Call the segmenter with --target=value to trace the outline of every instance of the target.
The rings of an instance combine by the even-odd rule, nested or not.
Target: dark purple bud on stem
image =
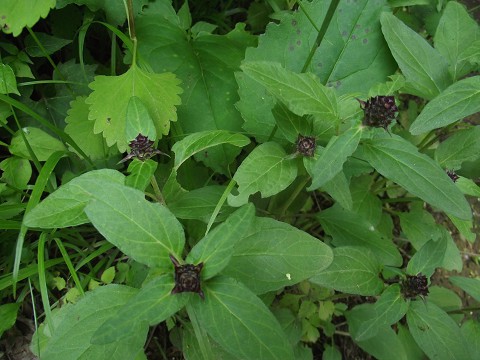
[[[414,276],[410,275],[407,275],[406,278],[402,281],[401,286],[402,293],[405,298],[412,299],[419,295],[423,297],[427,296],[429,292],[428,287],[428,280],[426,276],[420,273]]]
[[[203,267],[203,263],[199,263],[198,265],[188,264],[181,265],[178,261],[174,256],[170,254],[169,256],[174,266],[175,274],[175,285],[171,292],[173,294],[184,292],[193,292],[198,293],[203,300],[205,297],[203,292],[201,289],[200,273]]]
[[[297,140],[296,144],[296,148],[297,152],[305,156],[311,157],[314,155],[316,147],[316,141],[315,137],[304,136],[299,134]]]

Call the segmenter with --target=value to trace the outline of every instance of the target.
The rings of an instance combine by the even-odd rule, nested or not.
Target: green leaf
[[[447,175],[431,158],[424,154],[419,153],[416,147],[404,139],[396,135],[389,136],[384,135],[365,142],[363,148],[363,154],[366,160],[382,175],[398,184],[414,195],[447,213],[466,220],[470,219],[472,215],[469,205],[464,196]]]
[[[436,50],[431,47],[424,38],[406,25],[391,13],[384,12],[380,17],[384,36],[393,55],[407,81],[407,88],[410,93],[431,100],[439,94],[452,83],[452,79],[448,69],[448,64],[445,58]]]
[[[330,266],[311,278],[309,280],[315,284],[347,293],[368,296],[379,294],[383,288],[383,283],[379,277],[380,270],[381,266],[374,255],[370,250],[361,247],[349,246],[344,246],[333,249],[334,259]]]
[[[157,137],[155,126],[153,121],[146,107],[140,98],[136,96],[132,96],[128,102],[126,113],[126,127],[125,131],[127,142],[133,140],[140,134],[147,136],[149,140],[155,141]]]
[[[263,360],[270,359],[275,359],[293,360],[293,352],[287,339],[278,322],[262,301],[258,298],[246,287],[241,283],[227,277],[214,277],[204,289],[205,295],[205,302],[198,298],[192,298],[190,303],[201,325],[213,339],[229,352],[242,358]]]
[[[126,185],[144,192],[150,182],[157,168],[158,163],[150,159],[145,161],[141,161],[135,158],[129,165],[127,170],[129,173],[125,180]]]
[[[180,104],[179,95],[182,91],[179,85],[179,81],[173,73],[158,74],[145,72],[133,64],[126,73],[118,76],[96,76],[94,82],[89,85],[93,91],[86,100],[90,107],[89,120],[95,120],[94,133],[102,132],[108,146],[116,144],[121,153],[127,149],[126,126],[126,119],[128,103],[132,96],[138,97],[146,107],[153,120],[158,138],[169,133],[170,121],[176,121],[177,117],[175,106]]]
[[[0,12],[0,28],[7,34],[13,34],[16,38],[21,32],[25,26],[32,27],[40,18],[46,18],[50,10],[55,7],[56,0],[4,0],[2,3],[2,9]]]
[[[60,228],[81,225],[90,221],[84,213],[84,209],[91,199],[93,195],[87,190],[101,186],[107,187],[113,184],[123,184],[125,180],[125,176],[117,171],[106,169],[101,170],[91,171],[80,176],[63,185],[32,209],[24,218],[24,224],[29,227],[50,228]]]
[[[223,273],[240,280],[256,294],[260,294],[281,289],[286,286],[294,285],[320,272],[332,263],[332,250],[321,241],[302,231],[288,224],[268,218],[256,218],[251,228],[246,231],[241,241],[237,243],[232,259]]]
[[[162,275],[153,279],[144,286],[121,307],[117,310],[118,311],[100,326],[92,338],[92,343],[97,344],[107,344],[118,341],[129,336],[134,328],[148,328],[148,325],[155,325],[163,321],[177,312],[184,306],[188,299],[188,294],[170,294],[175,284],[171,275]]]
[[[12,69],[9,65],[7,65],[0,63],[0,94],[7,94],[11,93],[15,94],[20,95],[20,94],[17,88],[17,84],[15,75]]]
[[[135,260],[151,267],[165,267],[170,265],[170,253],[179,259],[185,242],[183,228],[173,214],[165,207],[157,203],[152,203],[146,200],[143,192],[117,183],[112,183],[107,186],[100,186],[95,183],[95,188],[85,187],[86,191],[91,194],[91,199],[84,210],[90,221],[106,239]]]
[[[460,178],[455,182],[458,188],[466,195],[480,197],[480,188],[473,180],[466,178],[462,177],[458,177]]]
[[[478,140],[480,137],[480,126],[474,126],[474,127],[453,133],[448,139],[439,144],[435,151],[435,158],[441,166],[447,169],[455,170],[460,169],[463,162],[468,161],[474,161],[480,157],[480,143]]]
[[[284,68],[278,63],[264,62],[244,62],[241,67],[242,71],[262,85],[273,95],[282,102],[294,113],[299,116],[308,115],[314,115],[325,121],[334,121],[338,118],[338,113],[336,97],[333,90],[322,85],[317,77],[311,73],[299,74],[295,73]]]
[[[352,210],[353,203],[352,200],[352,196],[350,192],[348,180],[342,170],[330,180],[326,183],[322,185],[323,190],[326,192],[345,209]]]
[[[461,332],[461,336],[465,339],[465,343],[467,344],[470,355],[472,359],[480,353],[480,324],[478,320],[470,319],[462,323]]]
[[[322,360],[342,360],[342,356],[340,352],[336,347],[326,344],[325,345],[325,349],[322,355]]]
[[[295,73],[309,72],[319,76],[321,84],[334,87],[338,94],[355,93],[367,93],[369,88],[377,83],[382,82],[395,71],[396,66],[380,30],[379,14],[386,9],[387,1],[360,0],[355,2],[341,1],[332,17],[326,17],[327,11],[332,1],[315,0],[313,1],[303,1],[301,8],[290,13],[282,13],[279,23],[272,23],[267,26],[265,34],[259,37],[259,46],[247,49],[245,57],[246,62],[269,61],[280,63],[282,67]],[[272,95],[255,81],[242,73],[237,73],[240,101],[237,106],[246,121],[244,128],[262,141],[267,140],[275,125],[271,111],[276,102]],[[318,48],[312,47],[324,23],[329,25]]]
[[[14,156],[12,156],[0,162],[0,168],[3,172],[1,179],[7,183],[15,188],[22,190],[26,189],[32,175],[32,168],[30,162],[26,159],[21,158]]]
[[[18,310],[21,304],[19,303],[10,303],[6,304],[0,305],[0,338],[2,337],[3,333],[7,330],[8,330],[15,324],[17,317]]]
[[[480,76],[473,76],[459,81],[450,86],[438,96],[426,105],[410,127],[410,132],[415,135],[419,134],[438,128],[446,126],[480,111]]]
[[[460,288],[471,296],[476,300],[480,302],[480,279],[473,278],[469,278],[457,276],[450,276],[449,279],[451,283]]]
[[[79,359],[83,360],[92,359],[113,359],[118,360],[130,358],[134,358],[138,353],[142,352],[148,329],[144,327],[132,327],[127,334],[127,338],[121,341],[102,346],[91,344],[92,336],[102,324],[116,314],[119,309],[139,291],[136,289],[118,285],[100,286],[79,300],[76,305],[64,307],[53,316],[58,319],[58,323],[53,334],[49,334],[45,327],[42,334],[47,336],[47,344],[41,355],[42,359],[60,360]]]
[[[461,53],[459,58],[459,62],[464,62],[462,61],[468,62],[474,65],[478,68],[480,64],[480,39],[475,41],[470,45],[470,46]]]
[[[182,347],[183,355],[186,360],[205,360],[201,349],[199,345],[199,341],[196,337],[195,333],[191,325],[183,326],[182,336]],[[201,341],[208,342],[209,346],[206,349],[211,351],[206,354],[208,359],[225,360],[239,360],[238,358],[231,354],[227,352],[221,346],[215,342],[205,333],[204,337],[202,337]]]
[[[391,325],[399,321],[407,313],[408,305],[405,301],[401,292],[400,285],[395,284],[386,288],[374,306],[376,316],[362,323],[359,327],[355,334],[355,340],[360,341],[375,337],[383,325]]]
[[[354,212],[344,209],[337,205],[335,205],[319,213],[318,218],[325,232],[333,237],[333,244],[336,246],[362,246],[363,248],[371,250],[382,264],[394,266],[399,266],[402,262],[401,256],[393,242],[382,234],[366,219]]]
[[[311,135],[313,127],[312,120],[304,117],[299,116],[291,112],[283,103],[279,102],[274,107],[272,110],[277,126],[284,136],[289,142],[294,143],[297,141],[299,135]]]
[[[108,284],[112,283],[115,277],[115,267],[113,266],[111,266],[104,271],[101,276],[101,281],[106,284]]]
[[[460,60],[461,54],[476,40],[480,39],[480,28],[476,21],[472,19],[464,5],[454,2],[448,2],[444,10],[437,27],[434,38],[434,43],[435,47],[449,62],[449,69],[453,79],[458,79],[471,72],[475,68],[470,64]]]
[[[70,108],[67,113],[68,114],[65,120],[66,124],[65,131],[85,153],[92,160],[102,159],[106,157],[108,153],[112,152],[111,149],[107,150],[103,138],[100,134],[94,134],[94,122],[88,120],[89,107],[85,102],[86,97],[78,97],[70,103]]]
[[[338,173],[342,171],[343,165],[349,156],[356,150],[362,134],[361,128],[352,128],[337,137],[337,136],[332,137],[325,149],[320,150],[320,155],[316,154],[314,158],[309,158],[305,157],[303,160],[307,171],[312,177],[312,183],[306,190],[311,191],[317,189],[335,177]]]
[[[50,156],[52,154],[57,151],[66,151],[65,145],[59,140],[55,138],[38,128],[34,127],[24,127],[15,134],[12,139],[11,143],[8,150],[13,154],[27,159],[32,160],[24,140],[19,132],[23,131],[25,137],[39,161],[46,161]]]
[[[25,50],[28,55],[32,57],[45,57],[46,55],[50,55],[54,53],[72,42],[72,40],[64,39],[49,35],[45,33],[40,32],[36,32],[35,35],[45,51],[45,53],[40,47],[32,36],[28,35],[25,39]]]
[[[396,333],[389,325],[377,325],[380,327],[376,336],[365,340],[355,341],[363,350],[372,355],[375,359],[384,360],[389,360],[395,353],[395,359],[402,360],[410,360],[406,355],[404,347]],[[364,304],[355,307],[346,313],[349,329],[352,334],[356,334],[362,325],[364,323],[372,319],[376,315],[373,304]]]
[[[190,157],[200,152],[215,146],[223,144],[229,144],[238,147],[243,147],[249,144],[250,140],[245,136],[240,134],[236,134],[223,130],[218,130],[214,131],[208,131],[198,132],[187,136],[181,140],[176,142],[172,147],[172,150],[175,154],[175,168],[177,169]]]
[[[473,230],[473,221],[472,219],[468,220],[461,220],[453,216],[448,216],[454,225],[458,230],[463,237],[468,241],[473,244],[475,242],[476,238],[476,234]]]
[[[276,194],[288,187],[295,179],[297,175],[297,163],[292,159],[288,159],[285,151],[281,146],[274,142],[267,142],[256,147],[247,157],[238,168],[233,179],[237,182],[239,195],[235,196],[230,194],[228,198],[229,204],[233,206],[240,206],[246,203],[250,195],[260,191],[263,198],[266,198]]]
[[[184,91],[182,95],[182,105],[178,107],[178,113],[179,123],[185,134],[215,130],[225,130],[233,132],[238,132],[242,131],[243,120],[233,104],[238,100],[237,87],[234,75],[244,57],[245,47],[255,45],[256,38],[246,31],[243,24],[239,23],[232,31],[225,35],[210,34],[203,32],[192,38],[189,33],[182,28],[181,20],[176,16],[169,2],[165,2],[167,8],[158,10],[150,4],[143,14],[135,19],[139,53],[157,72],[172,71],[182,80]],[[222,146],[209,151],[208,157],[202,160],[216,171],[227,173],[226,165],[231,163],[238,154],[240,149]]]
[[[251,204],[247,204],[228,217],[226,221],[219,225],[193,247],[186,259],[186,262],[196,264],[203,262],[204,266],[201,273],[203,279],[209,279],[224,269],[228,264],[233,253],[234,247],[243,237],[246,231],[248,231],[254,219],[254,208]]]
[[[177,218],[184,219],[194,219],[199,220],[205,223],[209,222],[210,218],[221,198],[226,188],[225,186],[216,185],[212,185],[193,190],[183,194],[174,197],[172,201],[168,203],[168,207]],[[216,222],[225,220],[233,208],[226,205],[223,205],[215,220],[218,221]]]
[[[426,243],[430,240],[438,240],[442,235],[440,228],[433,217],[428,211],[424,210],[422,204],[416,204],[411,207],[410,212],[403,212],[398,214],[402,230],[415,249],[418,250]]]
[[[460,329],[451,317],[445,312],[432,303],[425,303],[422,301],[412,301],[409,310],[407,313],[407,322],[411,333],[416,342],[429,358],[443,360],[452,360],[456,359],[461,360],[469,358],[466,345],[460,333]]]

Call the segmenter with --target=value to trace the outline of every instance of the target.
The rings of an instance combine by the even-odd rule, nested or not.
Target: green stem
[[[38,246],[38,268],[39,282],[41,297],[43,305],[46,318],[47,325],[51,334],[55,333],[54,332],[54,324],[53,320],[48,296],[48,292],[46,280],[45,257],[45,243],[47,239],[47,235],[44,231],[40,235]]]
[[[156,199],[160,204],[165,205],[165,201],[163,196],[161,192],[156,179],[155,176],[152,176],[151,180],[151,184],[155,193]]]
[[[211,358],[207,355],[212,354],[209,341],[208,340],[206,332],[201,328],[196,316],[195,312],[192,308],[191,305],[187,304],[186,309],[194,331],[197,340],[199,344],[202,355],[204,360],[208,360]]]
[[[382,202],[385,203],[396,203],[407,202],[422,201],[418,198],[414,197],[406,197],[402,198],[392,198],[382,199]]]
[[[227,198],[234,186],[235,186],[236,182],[235,180],[231,179],[230,182],[219,200],[209,220],[205,234],[205,236],[207,235],[213,223]]]
[[[447,311],[448,314],[462,314],[470,312],[475,312],[480,311],[480,307],[478,306],[474,306],[470,307],[466,307],[461,309],[455,310]]]
[[[281,208],[279,212],[280,216],[283,216],[286,211],[291,205],[295,200],[300,193],[304,188],[306,184],[310,181],[310,177],[308,176],[301,181],[297,184],[297,186],[290,196]]]
[[[340,0],[332,0],[326,14],[321,27],[318,31],[318,29],[313,21],[305,10],[302,1],[298,3],[300,7],[314,27],[318,32],[318,34],[301,72],[306,72],[312,60],[315,53],[319,47],[323,39],[332,19]]]

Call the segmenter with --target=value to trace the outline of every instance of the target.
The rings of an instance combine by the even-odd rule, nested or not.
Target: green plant
[[[2,60],[0,76],[0,109],[6,146],[11,155],[1,162],[2,229],[7,234],[1,264],[8,271],[0,280],[0,290],[12,289],[19,302],[27,303],[26,294],[40,292],[43,323],[37,329],[30,348],[43,359],[146,359],[145,344],[158,324],[165,322],[164,336],[189,359],[311,359],[313,354],[333,359],[342,357],[338,349],[345,337],[377,359],[423,359],[469,359],[477,355],[479,279],[464,276],[450,277],[450,283],[472,296],[472,305],[467,307],[453,290],[432,284],[437,269],[461,272],[464,262],[450,230],[455,228],[465,243],[475,244],[473,213],[465,195],[479,198],[478,173],[480,153],[478,120],[463,121],[480,110],[480,28],[460,3],[417,0],[297,1],[271,1],[240,4],[212,2],[214,24],[206,23],[204,9],[166,0],[113,2],[89,1],[53,1],[36,5],[28,12],[16,12],[27,1],[6,1],[0,10],[1,28],[22,41],[1,42]],[[232,17],[247,14],[245,22],[258,32],[267,9],[278,22],[267,25],[264,35],[254,36]],[[10,303],[0,307],[1,333],[13,325],[19,305]],[[105,54],[88,45],[99,39],[110,42],[111,53]],[[51,29],[31,27],[50,12]],[[67,13],[79,26],[53,26]],[[53,67],[52,80],[40,80],[45,66]],[[156,345],[155,349],[167,359],[166,346]]]

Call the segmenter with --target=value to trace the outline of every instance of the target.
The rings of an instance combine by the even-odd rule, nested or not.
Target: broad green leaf
[[[408,360],[425,360],[425,355],[423,351],[419,347],[413,338],[407,327],[401,324],[402,323],[397,323],[398,333],[398,337],[402,343],[406,352]]]
[[[355,2],[341,0],[333,16],[325,18],[332,0],[315,0],[313,1],[302,1],[302,6],[296,11],[289,13],[282,13],[280,23],[272,23],[267,26],[265,34],[259,37],[259,47],[247,49],[245,57],[246,62],[266,61],[277,62],[285,69],[298,73],[307,71],[318,76],[321,84],[333,87],[338,94],[342,94],[358,92],[366,94],[371,86],[383,81],[395,71],[396,66],[380,30],[379,14],[386,9],[387,1],[360,0]],[[271,112],[276,102],[273,96],[255,81],[242,73],[237,73],[240,101],[237,105],[245,120],[244,128],[262,141],[266,141],[275,126],[275,121]],[[319,47],[311,49],[324,23],[329,25]]]
[[[48,334],[48,341],[44,350],[41,354],[41,359],[60,360],[79,359],[83,360],[92,359],[111,359],[120,360],[134,358],[138,353],[143,352],[143,347],[147,334],[147,327],[141,327],[137,326],[129,329],[126,339],[106,345],[95,345],[90,342],[99,327],[107,320],[116,315],[117,311],[137,293],[138,289],[117,285],[100,286],[96,290],[87,293],[85,297],[80,299],[76,305],[63,308],[54,315],[60,320],[53,334]],[[47,330],[43,328],[45,336]]]
[[[240,206],[246,203],[250,195],[259,191],[262,197],[266,198],[276,194],[288,187],[295,179],[297,175],[297,163],[292,159],[288,159],[285,151],[281,146],[274,142],[267,142],[256,147],[247,157],[238,168],[233,179],[237,182],[239,195],[235,196],[230,194],[228,198],[229,204],[233,206]]]
[[[462,324],[461,330],[461,334],[464,339],[468,347],[469,352],[472,359],[476,357],[480,352],[480,324],[478,320],[470,319]]]
[[[416,275],[421,273],[429,278],[434,272],[436,268],[441,266],[443,259],[445,255],[447,244],[447,239],[443,236],[436,240],[430,240],[421,247],[410,260],[407,267],[407,272],[412,275]]]
[[[182,347],[183,355],[186,360],[205,360],[201,349],[199,345],[199,340],[206,342],[210,345],[206,350],[211,352],[207,353],[208,359],[223,360],[239,360],[238,358],[224,350],[220,345],[215,342],[205,333],[205,336],[198,340],[191,325],[186,325],[188,326],[183,326],[182,337]]]
[[[3,333],[7,330],[8,330],[15,324],[17,317],[18,310],[21,304],[19,303],[5,303],[7,304],[0,305],[0,337],[2,337]]]
[[[223,144],[229,144],[238,147],[243,147],[249,144],[250,140],[246,136],[229,132],[224,130],[217,130],[215,131],[205,131],[192,134],[177,142],[172,146],[172,150],[175,154],[175,168],[177,169],[190,157],[198,153],[215,146]],[[204,156],[208,158],[208,154]]]
[[[56,1],[54,0],[2,0],[2,7],[0,19],[0,28],[7,34],[11,34],[16,37],[21,33],[25,26],[32,27],[41,18],[46,18],[50,10],[55,7]]]
[[[365,142],[363,148],[363,154],[366,160],[382,175],[398,184],[414,195],[447,213],[466,220],[472,218],[470,207],[464,196],[447,175],[431,158],[424,154],[419,153],[416,147],[406,140],[396,135],[384,135]]]
[[[132,65],[126,73],[118,76],[96,76],[94,82],[88,85],[93,91],[86,100],[90,107],[89,120],[95,120],[94,133],[102,132],[108,146],[116,144],[121,153],[127,149],[126,128],[126,114],[129,101],[132,96],[140,98],[153,120],[155,126],[157,137],[168,134],[170,127],[170,121],[177,121],[176,106],[180,104],[179,94],[183,91],[179,86],[180,82],[173,73],[149,73],[142,70],[137,65]]]
[[[407,81],[407,88],[410,93],[431,100],[439,94],[452,83],[452,79],[448,69],[448,64],[445,58],[436,50],[431,47],[424,38],[406,25],[391,13],[384,12],[380,17],[384,36],[393,55]]]
[[[393,242],[378,231],[369,221],[358,214],[347,210],[337,205],[335,205],[330,208],[319,213],[318,218],[325,232],[333,237],[333,244],[336,246],[356,246],[371,250],[374,255],[382,264],[394,266],[399,266],[402,262],[401,256]]]
[[[128,102],[126,113],[126,125],[125,132],[127,141],[131,141],[136,138],[140,134],[149,138],[149,140],[154,141],[157,139],[156,129],[153,121],[147,109],[140,98],[136,96],[132,96]]]
[[[387,83],[378,84],[374,86],[369,90],[368,94],[368,98],[380,95],[381,96],[390,95],[394,95],[398,91],[402,89],[405,85],[405,80],[406,82],[404,75],[396,74],[389,76],[390,81],[385,82]],[[430,0],[425,0],[428,1]]]
[[[231,31],[225,35],[210,34],[203,32],[192,38],[189,31],[183,29],[180,21],[169,2],[163,2],[164,9],[157,9],[150,4],[135,21],[139,53],[152,67],[154,71],[160,72],[169,71],[175,73],[182,81],[183,92],[182,97],[182,105],[178,107],[178,117],[180,125],[185,134],[216,130],[225,130],[233,132],[238,132],[242,131],[243,120],[234,105],[238,98],[237,91],[238,87],[234,77],[234,71],[238,71],[240,63],[244,57],[245,47],[255,45],[256,38],[246,31],[243,24],[239,24]],[[231,147],[221,146],[210,151],[208,157],[202,159],[207,165],[216,171],[227,173],[227,167],[241,150]]]
[[[112,152],[112,148],[108,149],[105,144],[103,137],[99,134],[94,134],[94,122],[88,120],[89,107],[85,102],[86,97],[78,97],[70,103],[70,108],[67,113],[68,115],[65,119],[66,124],[65,131],[85,153],[87,155],[93,160],[101,159],[106,157]]]
[[[446,126],[480,111],[480,76],[473,76],[459,81],[450,86],[434,99],[428,103],[412,124],[410,128],[410,132],[415,135],[427,132],[434,129]]]
[[[355,341],[360,347],[376,359],[383,360],[392,360],[392,354],[395,354],[395,359],[402,360],[410,360],[406,355],[404,347],[396,333],[389,325],[384,324],[382,325],[378,324],[379,328],[376,336],[365,340]],[[376,314],[373,304],[362,304],[354,308],[346,313],[350,333],[355,337],[362,324],[372,319]]]
[[[366,220],[375,227],[379,225],[382,217],[382,203],[376,194],[375,196],[370,189],[373,182],[373,179],[371,175],[365,175],[365,176],[352,179],[350,187],[351,194],[353,205],[352,210]]]
[[[312,184],[306,189],[309,191],[315,190],[335,177],[338,173],[342,171],[343,165],[349,156],[356,150],[362,134],[361,128],[352,128],[337,137],[337,136],[332,137],[325,149],[320,150],[313,158],[309,158],[305,157],[303,160],[308,173],[312,176]]]
[[[32,209],[24,218],[24,224],[29,227],[47,228],[60,228],[81,225],[90,221],[84,213],[84,209],[91,199],[93,195],[89,193],[88,189],[100,187],[99,192],[104,187],[108,187],[114,184],[123,184],[125,180],[125,176],[119,172],[107,169],[88,172],[78,177],[63,185]]]
[[[282,102],[294,113],[299,116],[308,115],[314,115],[325,121],[334,121],[338,118],[338,113],[336,97],[333,90],[322,85],[317,77],[311,73],[299,74],[288,70],[284,68],[278,63],[264,62],[244,62],[241,67],[242,71],[262,85],[273,95]]]
[[[462,220],[457,218],[453,216],[448,216],[454,225],[458,230],[462,236],[464,236],[466,240],[473,244],[475,242],[476,238],[476,234],[473,230],[473,219],[467,220]]]
[[[334,346],[333,346],[326,344],[325,345],[325,349],[322,355],[322,360],[342,360],[342,355],[338,349]]]
[[[279,102],[274,107],[272,110],[277,126],[284,136],[289,142],[294,143],[297,141],[299,135],[307,136],[312,134],[313,126],[311,119],[299,116],[291,112],[283,103]]]
[[[197,317],[201,327],[205,329],[212,339],[218,343],[229,352],[241,358],[262,360],[271,359],[294,360],[293,352],[288,340],[274,316],[259,298],[240,282],[227,277],[215,277],[204,287],[205,301],[195,297],[191,299],[190,303]]]
[[[402,230],[405,234],[409,241],[416,250],[419,250],[424,244],[430,240],[438,240],[442,235],[440,228],[431,214],[425,210],[423,208],[421,204],[416,204],[411,207],[410,212],[403,212],[399,214],[400,224]]]
[[[193,190],[186,193],[175,196],[171,202],[167,202],[168,207],[177,218],[184,219],[195,219],[203,222],[208,223],[212,214],[221,198],[226,188],[225,186],[216,185],[212,185]],[[227,205],[223,205],[215,221],[223,221],[229,213],[231,213],[232,208]]]
[[[322,189],[326,192],[345,209],[352,210],[353,203],[352,200],[352,196],[350,192],[349,185],[348,181],[344,173],[341,171],[330,180],[322,185]]]
[[[9,65],[7,65],[0,63],[0,94],[5,94],[14,93],[12,94],[20,95],[20,94],[17,88],[17,84],[15,75],[12,69]]]
[[[91,199],[84,210],[89,220],[106,239],[135,260],[148,266],[166,268],[170,263],[169,254],[179,259],[185,242],[183,229],[181,225],[172,213],[165,207],[157,203],[152,203],[146,200],[143,192],[120,184],[113,183],[108,186],[96,186],[96,188],[86,188],[87,192],[91,194]]]
[[[401,292],[400,285],[395,284],[386,288],[385,290],[375,304],[374,308],[376,316],[362,323],[359,327],[355,334],[355,340],[360,341],[368,339],[376,336],[378,332],[383,325],[391,325],[397,322],[407,313],[408,305],[405,301]]]
[[[32,168],[30,162],[26,159],[21,158],[14,156],[12,156],[0,162],[0,168],[3,172],[1,178],[4,182],[18,189],[22,190],[26,189],[32,175]]]
[[[151,180],[157,168],[158,163],[150,159],[145,161],[141,161],[137,159],[133,159],[133,161],[129,165],[127,170],[129,173],[125,180],[125,184],[141,191],[145,191]]]
[[[302,231],[288,224],[268,218],[256,218],[254,223],[237,244],[230,262],[223,273],[240,280],[256,294],[260,294],[281,289],[286,286],[293,285],[310,277],[317,274],[332,263],[332,250],[321,241]]]
[[[463,162],[468,161],[474,161],[480,157],[480,142],[477,140],[480,139],[480,126],[474,126],[474,127],[453,133],[448,139],[439,144],[435,151],[435,158],[441,166],[447,169],[454,170],[460,169]]]
[[[429,286],[428,301],[433,303],[445,311],[458,310],[462,308],[462,299],[452,290],[448,289],[444,287],[436,286]]]
[[[459,3],[453,1],[447,3],[437,27],[434,38],[434,43],[435,47],[449,62],[449,69],[453,79],[459,79],[473,70],[475,67],[465,61],[460,61],[461,55],[475,40],[480,39],[480,28],[478,24],[469,14],[465,6]]]
[[[462,177],[459,177],[455,183],[456,183],[457,187],[461,190],[463,194],[473,196],[480,197],[480,186],[477,185],[473,180],[466,178]]]
[[[347,293],[368,296],[379,294],[383,288],[383,283],[379,276],[381,265],[371,251],[362,247],[350,246],[344,246],[333,249],[334,259],[330,266],[311,278],[310,281],[318,285]]]
[[[46,55],[50,55],[54,53],[72,42],[72,40],[64,39],[46,34],[47,33],[38,32],[34,34],[40,43],[45,51],[42,50],[38,44],[31,35],[28,35],[25,40],[25,50],[28,55],[32,57],[45,57]]]
[[[243,239],[245,232],[249,230],[254,218],[254,208],[251,204],[247,204],[229,216],[226,220],[211,231],[193,247],[186,259],[186,262],[196,264],[203,262],[204,266],[201,273],[202,279],[209,279],[224,269],[228,264],[234,251],[235,245]]]
[[[449,230],[442,227],[441,229],[442,233],[442,237],[446,238],[446,248],[444,256],[440,267],[448,271],[454,271],[461,272],[463,267],[463,258]]]
[[[449,279],[452,284],[459,287],[471,296],[476,300],[480,302],[480,279],[474,278],[469,278],[457,276],[453,276],[449,277]]]
[[[470,45],[470,46],[461,53],[459,58],[459,62],[464,62],[462,61],[468,62],[474,65],[478,68],[480,64],[480,39],[475,41]]]
[[[65,145],[59,140],[55,138],[38,128],[34,127],[25,127],[18,131],[24,131],[23,132],[25,137],[39,161],[45,161],[49,158],[51,154],[57,151],[65,151],[66,149]],[[27,147],[23,138],[19,132],[17,132],[13,137],[8,150],[13,154],[27,159],[32,160],[28,151]]]
[[[467,348],[463,338],[460,334],[460,330],[458,326],[450,316],[445,312],[432,303],[425,303],[422,301],[412,301],[407,314],[407,322],[411,333],[416,342],[429,358],[443,360],[461,360],[469,358]]]
[[[184,306],[188,299],[188,294],[170,294],[174,286],[174,281],[171,275],[162,275],[153,279],[144,286],[121,307],[117,309],[116,313],[100,326],[92,338],[92,343],[97,345],[115,342],[129,336],[134,328],[141,327],[146,327],[158,324],[174,314]]]

